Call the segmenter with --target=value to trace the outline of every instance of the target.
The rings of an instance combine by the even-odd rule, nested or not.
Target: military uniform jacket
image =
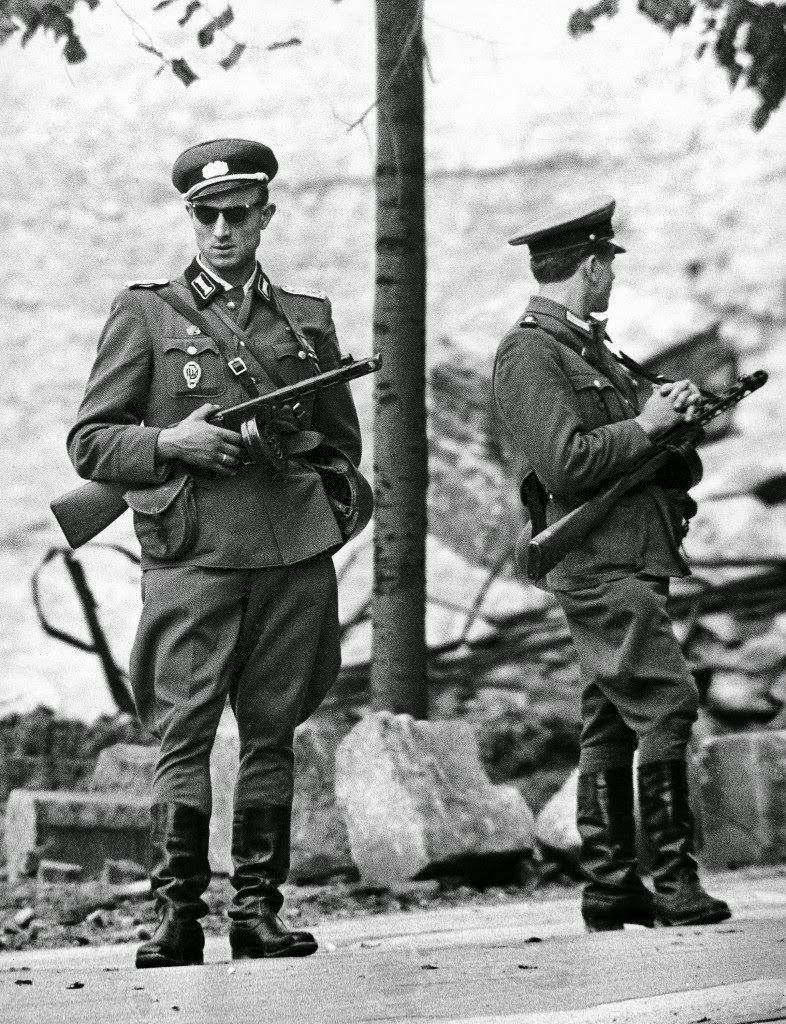
[[[160,429],[178,422],[208,401],[225,408],[248,400],[248,395],[228,367],[215,341],[200,332],[156,294],[155,288],[129,286],[117,296],[99,342],[97,355],[76,422],[68,437],[68,452],[79,474],[85,478],[123,484],[131,488],[161,483],[175,467],[156,458],[156,442]],[[214,567],[247,568],[293,564],[340,545],[342,538],[318,474],[303,460],[290,459],[279,473],[254,465],[242,466],[233,478],[190,467],[199,530],[194,547],[176,562]],[[247,321],[241,324],[252,345],[227,353],[242,356],[250,368],[270,364],[287,385],[339,366],[340,355],[329,300],[321,293],[276,288],[258,267]],[[357,466],[361,457],[361,438],[356,411],[348,386],[336,385],[302,401],[305,412],[301,427],[322,433]],[[222,287],[208,277],[196,261],[173,285],[180,296],[201,310],[213,302],[228,306]],[[317,355],[318,370],[280,311],[283,302],[293,326]],[[253,372],[261,394],[280,386],[261,372]],[[143,568],[167,564],[143,555]]]
[[[532,469],[550,495],[545,515],[549,525],[593,495],[600,485],[629,470],[653,449],[651,440],[634,419],[641,409],[637,381],[618,364],[585,324],[557,302],[535,295],[524,314],[503,339],[496,355],[493,382],[495,400],[521,479]],[[658,576],[687,576],[689,569],[679,550],[681,511],[676,495],[669,497],[659,485],[644,482],[617,501],[606,521],[597,527],[550,572],[545,580],[551,590],[567,590],[640,572]]]

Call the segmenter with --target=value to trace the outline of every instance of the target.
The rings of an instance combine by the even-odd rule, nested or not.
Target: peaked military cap
[[[244,139],[227,138],[207,141],[188,148],[176,158],[172,171],[172,182],[188,202],[256,183],[266,185],[278,171],[278,162],[272,150],[264,144]]]
[[[528,245],[532,256],[548,255],[565,251],[596,242],[607,242],[615,253],[625,253],[625,249],[613,240],[612,216],[616,205],[614,199],[600,196],[588,199],[581,202],[553,207],[550,211],[527,224],[521,232],[509,240],[510,245]]]

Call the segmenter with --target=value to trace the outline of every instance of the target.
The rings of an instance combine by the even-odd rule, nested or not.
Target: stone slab
[[[293,807],[290,879],[299,882],[313,882],[354,869],[344,820],[336,805],[334,787],[336,747],[345,732],[331,719],[318,717],[311,719],[297,730],[295,740],[295,786]],[[212,752],[210,764],[213,805],[210,828],[209,857],[213,873],[231,874],[231,835],[234,791],[238,772],[239,740],[236,722],[228,709],[221,718]],[[101,751],[91,783],[91,789],[98,791],[119,790],[148,794],[151,789],[157,756],[157,748],[132,744],[116,744]]]
[[[14,882],[27,873],[35,873],[41,858],[82,865],[86,874],[97,875],[102,869],[105,859],[127,857],[148,865],[149,802],[147,797],[121,792],[108,793],[30,790],[19,789],[11,791],[6,810],[5,847],[10,881]]]
[[[578,769],[575,769],[562,786],[546,803],[537,816],[535,826],[535,834],[538,841],[545,849],[561,858],[578,863],[581,842],[576,823]]]
[[[786,730],[748,732],[714,737],[705,741],[698,753],[697,763],[702,862],[709,867],[715,868],[786,862]]]
[[[492,786],[480,763],[477,744],[468,724],[458,721],[422,722],[407,716],[381,712],[365,716],[342,741],[336,753],[336,797],[347,824],[353,858],[364,880],[377,885],[394,885],[449,864],[495,855],[526,855],[534,846],[534,818],[525,800],[513,786]]]
[[[318,716],[307,721],[296,731],[294,748],[295,758],[295,778],[292,823],[292,853],[290,879],[295,882],[318,882],[331,876],[355,871],[346,824],[336,801],[335,789],[336,751],[347,730],[331,718]]]
[[[90,790],[99,792],[112,791],[122,791],[146,794],[150,792],[157,756],[157,747],[138,744],[117,743],[101,750],[89,786]]]

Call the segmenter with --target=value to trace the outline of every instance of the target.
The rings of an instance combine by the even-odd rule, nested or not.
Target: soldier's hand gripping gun
[[[519,544],[526,548],[526,557],[516,556],[519,563],[526,562],[526,573],[531,581],[540,580],[598,525],[605,520],[617,500],[641,482],[653,479],[660,472],[668,473],[670,486],[686,491],[701,480],[701,462],[693,445],[702,438],[703,426],[764,385],[768,378],[767,372],[761,370],[739,378],[737,382],[722,393],[704,400],[692,420],[680,423],[653,438],[654,450],[632,470],[608,483],[598,493],[554,523],[530,538],[523,534]]]
[[[218,410],[207,417],[210,423],[241,433],[244,452],[248,462],[261,464],[274,471],[280,468],[288,456],[286,439],[279,436],[275,427],[277,414],[287,408],[296,408],[300,400],[332,386],[376,372],[381,367],[381,355],[377,354],[357,361],[346,355],[338,368],[314,376],[229,408]],[[54,500],[50,506],[70,546],[75,549],[91,540],[118,518],[128,507],[124,497],[129,485],[91,481]],[[299,450],[307,451],[312,445]]]

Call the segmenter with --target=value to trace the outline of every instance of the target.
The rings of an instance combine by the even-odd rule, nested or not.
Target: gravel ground
[[[131,897],[118,895],[117,889],[101,882],[67,883],[43,883],[32,880],[13,884],[0,881],[0,951],[137,942],[149,936],[155,925],[154,904],[149,895]],[[317,927],[322,921],[400,911],[431,909],[469,905],[497,904],[525,899],[541,899],[578,893],[578,883],[551,864],[523,862],[501,884],[479,887],[464,876],[453,876],[412,883],[398,892],[372,887],[356,881],[339,880],[320,886],[284,886],[285,902],[281,917],[293,927]],[[210,909],[203,923],[206,934],[225,934],[228,927],[227,911],[232,895],[226,876],[212,879],[206,898]]]

